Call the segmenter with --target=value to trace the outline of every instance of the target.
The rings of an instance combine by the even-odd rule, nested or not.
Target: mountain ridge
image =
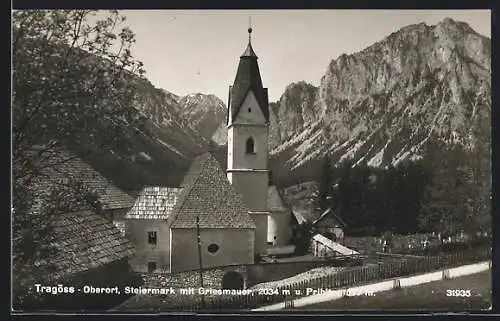
[[[280,174],[285,181],[284,176],[299,172],[306,179],[317,177],[320,173],[304,173],[319,167],[317,163],[324,155],[331,155],[333,163],[351,158],[355,163],[366,162],[371,166],[382,167],[407,159],[420,159],[425,153],[425,145],[428,140],[437,139],[469,146],[473,139],[470,133],[477,126],[486,126],[491,108],[491,41],[477,33],[465,23],[447,18],[436,25],[430,26],[423,23],[406,26],[364,49],[349,55],[342,54],[330,62],[318,88],[309,84],[289,85],[277,103],[271,104],[276,120],[271,122],[271,157],[278,163],[285,164]]]

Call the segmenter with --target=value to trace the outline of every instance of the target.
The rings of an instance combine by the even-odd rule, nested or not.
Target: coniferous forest
[[[353,236],[378,235],[388,231],[398,234],[407,234],[429,232],[454,233],[462,230],[466,232],[489,231],[491,227],[490,200],[491,187],[489,162],[490,158],[486,157],[488,149],[485,145],[476,147],[471,151],[459,145],[447,146],[443,143],[434,142],[428,145],[429,151],[424,158],[412,161],[407,160],[396,165],[383,168],[374,168],[362,163],[355,164],[348,160],[336,164],[326,157],[323,162],[323,174],[318,193],[314,200],[316,210],[320,211],[332,206],[348,226],[348,233]]]

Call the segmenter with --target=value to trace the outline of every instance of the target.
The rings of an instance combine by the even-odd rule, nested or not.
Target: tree
[[[125,125],[134,123],[136,114],[133,104],[135,95],[133,79],[143,74],[142,64],[131,57],[131,47],[135,41],[130,29],[120,27],[126,19],[115,10],[106,15],[87,10],[28,10],[13,12],[12,56],[13,60],[12,125],[13,161],[12,165],[13,195],[12,212],[14,282],[15,300],[22,303],[33,280],[49,274],[38,266],[52,251],[50,244],[52,221],[59,213],[85,208],[98,209],[97,196],[80,182],[70,180],[52,188],[41,204],[36,182],[43,180],[43,170],[55,164],[48,161],[63,146],[89,146],[106,147],[119,146],[121,133]],[[34,153],[33,146],[41,147]],[[61,159],[60,164],[70,160]]]
[[[293,239],[293,243],[295,246],[295,254],[299,255],[303,255],[307,253],[310,247],[312,238],[314,233],[314,228],[313,230],[312,222],[305,222],[297,227],[296,233]]]
[[[313,210],[319,215],[329,208],[333,205],[333,195],[334,197],[333,188],[333,169],[329,155],[325,155],[322,162],[322,174],[318,190],[313,200]]]
[[[430,181],[425,187],[421,210],[419,216],[419,222],[422,229],[426,231],[431,231],[452,234],[456,232],[460,229],[467,229],[471,223],[470,216],[471,214],[470,203],[472,195],[470,185],[472,177],[471,169],[467,164],[467,160],[470,156],[460,145],[448,146],[437,142],[435,150],[428,154],[426,165],[429,170],[432,174]]]
[[[12,250],[13,260],[13,274],[14,304],[22,307],[29,303],[43,300],[43,296],[33,292],[33,287],[36,283],[56,281],[51,278],[55,267],[48,258],[55,254],[56,249],[52,242],[53,228],[53,222],[60,213],[67,213],[80,210],[91,210],[98,213],[100,208],[99,196],[82,182],[76,179],[71,179],[47,190],[37,190],[34,184],[30,186],[18,181],[13,181],[13,246]],[[40,192],[45,192],[45,198],[36,197]]]
[[[17,172],[16,175],[34,175],[32,160],[26,154],[33,145],[44,145],[44,151],[51,151],[65,144],[109,147],[120,142],[119,138],[124,124],[134,121],[135,111],[132,103],[135,95],[132,77],[143,74],[142,63],[131,58],[131,47],[134,42],[134,35],[129,28],[118,29],[125,20],[117,11],[113,11],[101,20],[97,20],[96,13],[88,10],[29,10],[13,12],[13,40],[12,44],[13,70],[13,128],[12,132],[13,148],[13,158],[26,171]],[[38,156],[39,163],[43,163]]]

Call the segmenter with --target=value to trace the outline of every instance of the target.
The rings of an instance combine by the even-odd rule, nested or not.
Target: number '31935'
[[[450,289],[446,290],[446,296],[449,297],[470,297],[471,295],[471,290],[455,289]]]

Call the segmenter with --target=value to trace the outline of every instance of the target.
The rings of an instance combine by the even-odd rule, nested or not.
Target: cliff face
[[[436,138],[451,144],[457,143],[469,147],[477,140],[489,141],[489,136],[475,138],[476,132],[489,133],[491,106],[491,40],[478,34],[464,23],[446,19],[435,26],[421,24],[407,26],[360,52],[349,55],[342,55],[330,63],[319,88],[303,83],[290,85],[277,103],[272,105],[275,120],[271,122],[272,161],[283,181],[298,182],[317,177],[317,161],[328,152],[337,161],[348,158],[377,167],[396,163],[404,159],[415,159],[422,156],[427,142]]]

